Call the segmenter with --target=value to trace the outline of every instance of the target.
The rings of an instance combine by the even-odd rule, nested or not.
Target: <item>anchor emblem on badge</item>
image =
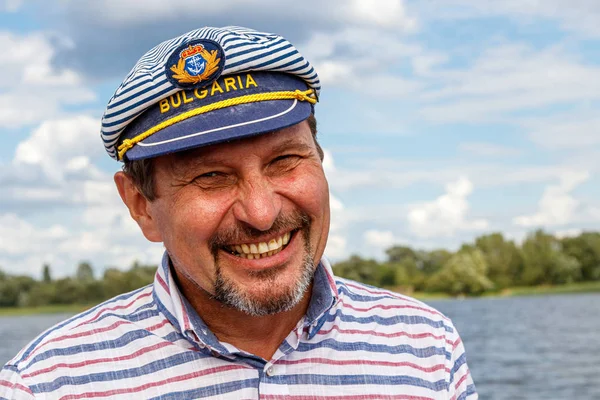
[[[205,85],[218,78],[223,67],[224,63],[224,54],[222,48],[215,42],[208,40],[196,40],[185,45],[177,49],[170,58],[167,65],[170,65],[169,70],[174,73],[171,75],[167,74],[171,81],[178,86],[185,88],[195,87],[199,84]]]

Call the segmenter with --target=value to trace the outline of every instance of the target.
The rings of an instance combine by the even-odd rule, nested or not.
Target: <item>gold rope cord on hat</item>
[[[198,115],[217,110],[237,105],[263,101],[295,99],[302,101],[307,101],[314,105],[317,101],[313,89],[309,89],[305,91],[296,90],[294,91],[280,91],[265,93],[251,94],[220,101],[191,110],[187,111],[172,118],[166,120],[138,135],[130,139],[126,139],[118,147],[118,154],[119,160],[122,160],[126,152],[136,144],[154,134],[172,125]]]

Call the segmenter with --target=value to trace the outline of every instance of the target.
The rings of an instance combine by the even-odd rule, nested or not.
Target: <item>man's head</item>
[[[319,83],[316,74],[308,62],[283,38],[239,28],[197,30],[159,45],[141,59],[111,100],[103,120],[103,136],[108,153],[125,161],[124,171],[114,175],[118,191],[148,240],[164,243],[184,293],[189,296],[206,296],[251,315],[265,315],[290,309],[304,297],[325,246],[329,227],[329,193],[321,163],[323,154],[316,140],[316,121],[313,115]]]

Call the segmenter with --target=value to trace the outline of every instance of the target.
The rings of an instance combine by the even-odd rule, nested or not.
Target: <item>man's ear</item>
[[[134,184],[130,177],[121,170],[114,175],[114,181],[117,187],[120,197],[129,210],[131,216],[136,222],[144,235],[149,241],[156,242],[162,242],[162,238],[159,231],[156,219],[152,216],[151,212],[150,201],[146,199]]]

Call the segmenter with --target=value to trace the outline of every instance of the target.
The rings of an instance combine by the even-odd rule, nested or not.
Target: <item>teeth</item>
[[[258,246],[259,253],[267,253],[269,250],[269,246],[264,242],[260,242]]]
[[[278,246],[277,241],[276,239],[271,239],[268,243],[268,250],[273,251],[271,250],[276,250],[276,249],[281,246]]]
[[[268,242],[261,242],[257,244],[253,243],[249,244],[231,245],[228,249],[237,256],[247,258],[251,260],[254,259],[258,259],[274,255],[280,252],[284,246],[288,244],[290,237],[290,233],[288,232],[281,236],[275,239],[272,239]]]

